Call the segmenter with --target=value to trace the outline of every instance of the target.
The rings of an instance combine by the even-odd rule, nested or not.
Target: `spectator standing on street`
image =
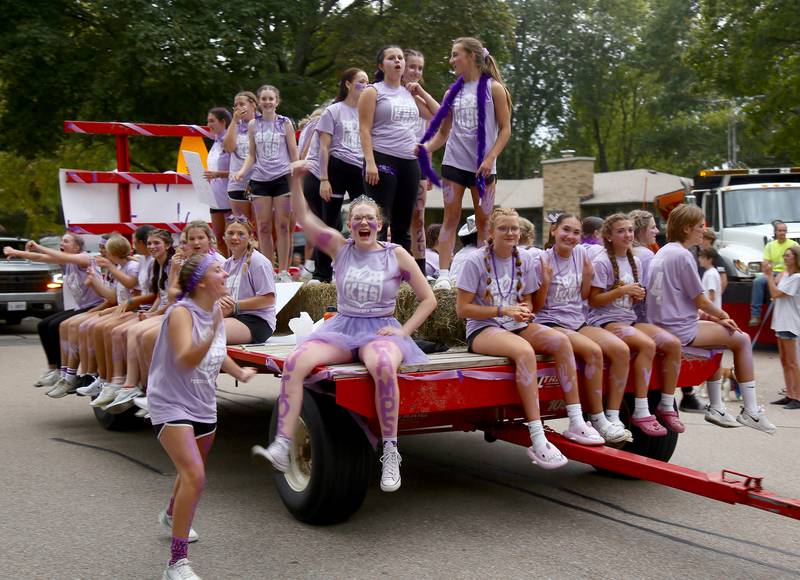
[[[764,262],[763,271],[771,297],[775,302],[772,326],[777,338],[786,387],[787,396],[773,403],[784,404],[784,409],[800,409],[800,367],[798,360],[797,340],[800,335],[800,246],[795,245],[787,248],[782,259],[786,270],[776,278],[772,274],[772,268],[769,262]]]
[[[765,245],[763,256],[764,260],[762,266],[767,264],[771,266],[772,277],[784,271],[783,255],[787,249],[797,245],[795,241],[787,238],[788,229],[784,221],[776,220],[773,222],[774,232],[774,239]],[[751,315],[748,326],[758,326],[761,322],[761,310],[765,299],[768,286],[766,274],[755,278],[751,298]]]
[[[719,255],[714,248],[703,248],[699,251],[698,260],[702,270],[701,281],[704,293],[711,303],[718,308],[722,309],[722,294],[721,275],[714,264]]]

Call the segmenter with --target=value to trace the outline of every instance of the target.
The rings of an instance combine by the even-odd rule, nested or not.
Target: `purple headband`
[[[185,289],[178,298],[182,299],[190,294],[195,289],[197,285],[204,276],[209,267],[216,261],[211,254],[206,254],[195,269],[188,281]]]

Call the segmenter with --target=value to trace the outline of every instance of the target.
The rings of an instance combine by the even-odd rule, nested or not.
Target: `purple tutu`
[[[356,317],[339,314],[327,320],[314,332],[298,342],[298,346],[308,341],[319,341],[341,347],[355,353],[364,345],[377,339],[392,341],[399,347],[403,355],[403,364],[415,364],[428,362],[428,357],[409,336],[399,336],[395,335],[381,336],[377,334],[379,330],[388,326],[399,328],[402,326],[397,319],[392,316],[384,317]]]

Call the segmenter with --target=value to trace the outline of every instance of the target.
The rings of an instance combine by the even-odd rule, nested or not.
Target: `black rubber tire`
[[[11,326],[15,326],[21,324],[22,320],[22,317],[18,315],[12,315],[6,314],[4,318],[6,324]]]
[[[344,408],[337,406],[332,396],[305,390],[301,417],[308,431],[311,457],[310,479],[304,490],[297,491],[291,487],[283,473],[275,472],[275,482],[281,499],[291,514],[299,521],[315,525],[328,525],[345,521],[360,508],[366,495],[371,472],[374,467],[375,456],[361,428]],[[277,405],[273,410],[268,438],[273,441],[277,428]]]
[[[668,462],[675,451],[679,434],[669,430],[667,435],[663,437],[651,437],[646,435],[639,429],[631,424],[630,420],[634,406],[634,393],[625,393],[620,411],[620,418],[633,435],[634,441],[627,443],[621,448],[626,451],[661,461]],[[661,392],[650,390],[648,396],[650,409],[654,411],[661,399]]]
[[[131,431],[140,429],[144,427],[146,421],[134,415],[139,408],[134,407],[120,414],[111,414],[99,408],[92,407],[94,414],[99,424],[105,429],[111,431]]]

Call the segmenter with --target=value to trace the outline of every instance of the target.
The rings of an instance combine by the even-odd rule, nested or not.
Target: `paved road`
[[[263,377],[238,390],[225,376],[220,382],[220,431],[208,468],[208,484],[194,523],[202,538],[189,549],[197,570],[205,579],[301,577],[313,578],[374,577],[511,578],[683,577],[770,578],[795,577],[800,569],[799,523],[750,508],[722,504],[649,483],[605,477],[575,461],[557,473],[544,473],[528,463],[521,448],[499,442],[487,445],[479,434],[440,434],[401,439],[403,486],[396,494],[381,494],[375,481],[362,508],[347,524],[313,528],[292,520],[277,498],[270,472],[249,461],[248,448],[262,437],[277,389],[276,380]],[[3,416],[0,428],[0,514],[0,578],[158,578],[168,555],[168,540],[156,522],[175,473],[149,429],[131,433],[110,433],[97,426],[86,400],[74,396],[52,401],[30,386],[41,371],[43,357],[30,321],[20,327],[0,328]],[[710,471],[726,467],[764,475],[768,489],[800,498],[798,450],[800,414],[771,407],[771,417],[782,429],[773,437],[743,429],[724,431],[703,422],[700,415],[685,415],[689,430],[681,439],[672,462]],[[757,367],[763,401],[775,399],[781,379],[775,352],[758,352]]]

